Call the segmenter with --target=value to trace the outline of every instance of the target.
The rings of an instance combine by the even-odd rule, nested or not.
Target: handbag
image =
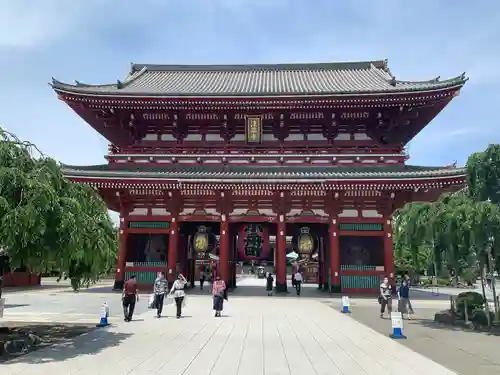
[[[150,309],[156,308],[155,307],[155,296],[156,295],[152,294],[149,296],[148,307]]]
[[[168,306],[169,305],[173,304],[174,300],[174,298],[172,294],[166,294],[164,301],[164,304]]]
[[[224,298],[224,292],[222,291],[215,293],[216,298],[217,297]]]

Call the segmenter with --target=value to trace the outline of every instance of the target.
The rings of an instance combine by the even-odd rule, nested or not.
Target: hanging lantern
[[[193,247],[196,253],[203,253],[207,251],[208,250],[209,242],[209,238],[208,234],[207,227],[203,226],[199,226],[198,229],[197,233],[194,235],[193,240]]]
[[[256,261],[268,258],[269,248],[269,234],[268,229],[265,225],[257,223],[250,223],[248,224],[244,224],[240,226],[238,237],[238,251],[239,255],[237,259],[242,260],[250,261],[252,260]]]
[[[302,254],[311,254],[314,250],[314,240],[310,233],[310,231],[309,227],[302,227],[300,230],[300,234],[298,238],[298,245],[297,243],[298,252]]]

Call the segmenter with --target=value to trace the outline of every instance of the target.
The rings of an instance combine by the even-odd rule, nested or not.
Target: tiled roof
[[[131,71],[125,79],[114,84],[100,85],[89,85],[76,82],[73,86],[53,79],[51,84],[55,90],[75,93],[105,95],[177,97],[246,96],[328,95],[366,94],[425,91],[462,86],[467,80],[464,74],[448,80],[441,81],[437,78],[426,81],[399,81],[393,76],[387,66],[387,61],[367,61],[363,62],[348,62],[305,64],[223,65],[166,65],[132,64]]]
[[[136,166],[116,164],[105,164],[90,166],[75,166],[63,165],[64,175],[71,177],[142,179],[140,178],[173,179],[187,180],[196,179],[218,179],[222,180],[226,179],[251,180],[277,180],[281,179],[314,180],[322,179],[326,180],[337,179],[390,179],[413,178],[451,177],[461,176],[465,174],[465,168],[435,167],[407,166],[402,165],[386,166],[331,166],[325,167],[293,166],[188,166],[179,164],[160,166]]]

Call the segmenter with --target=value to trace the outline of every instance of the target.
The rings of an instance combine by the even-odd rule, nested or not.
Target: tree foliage
[[[474,153],[468,158],[467,165],[468,188],[471,198],[477,201],[485,201],[489,200],[493,203],[500,204],[500,144],[495,144],[489,146],[484,152]]]
[[[93,189],[85,185],[71,183],[64,178],[60,167],[55,161],[39,152],[34,145],[19,140],[14,136],[0,129],[0,246],[6,250],[13,268],[26,267],[33,272],[41,272],[49,268],[56,268],[70,277],[74,288],[95,281],[115,263],[117,246],[117,235],[104,203]]]
[[[416,269],[425,268],[426,263],[433,262],[439,270],[445,267],[457,276],[471,274],[473,270],[487,264],[487,250],[491,249],[493,257],[497,262],[496,269],[500,264],[500,205],[500,145],[490,145],[485,152],[472,154],[467,163],[468,189],[454,194],[445,194],[435,203],[409,203],[395,213],[394,218],[395,258],[406,259],[406,266]]]

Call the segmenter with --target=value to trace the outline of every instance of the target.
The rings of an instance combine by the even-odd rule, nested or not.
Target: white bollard
[[[351,313],[350,308],[350,301],[348,296],[342,296],[342,308],[341,312],[344,313]]]
[[[400,312],[392,312],[391,314],[391,318],[392,334],[388,335],[393,339],[404,339],[408,338],[403,334],[403,320],[402,313]]]
[[[108,302],[104,302],[102,306],[102,307],[100,315],[100,320],[99,324],[96,325],[96,327],[104,327],[109,326],[108,317],[109,319],[109,307],[107,303]]]

